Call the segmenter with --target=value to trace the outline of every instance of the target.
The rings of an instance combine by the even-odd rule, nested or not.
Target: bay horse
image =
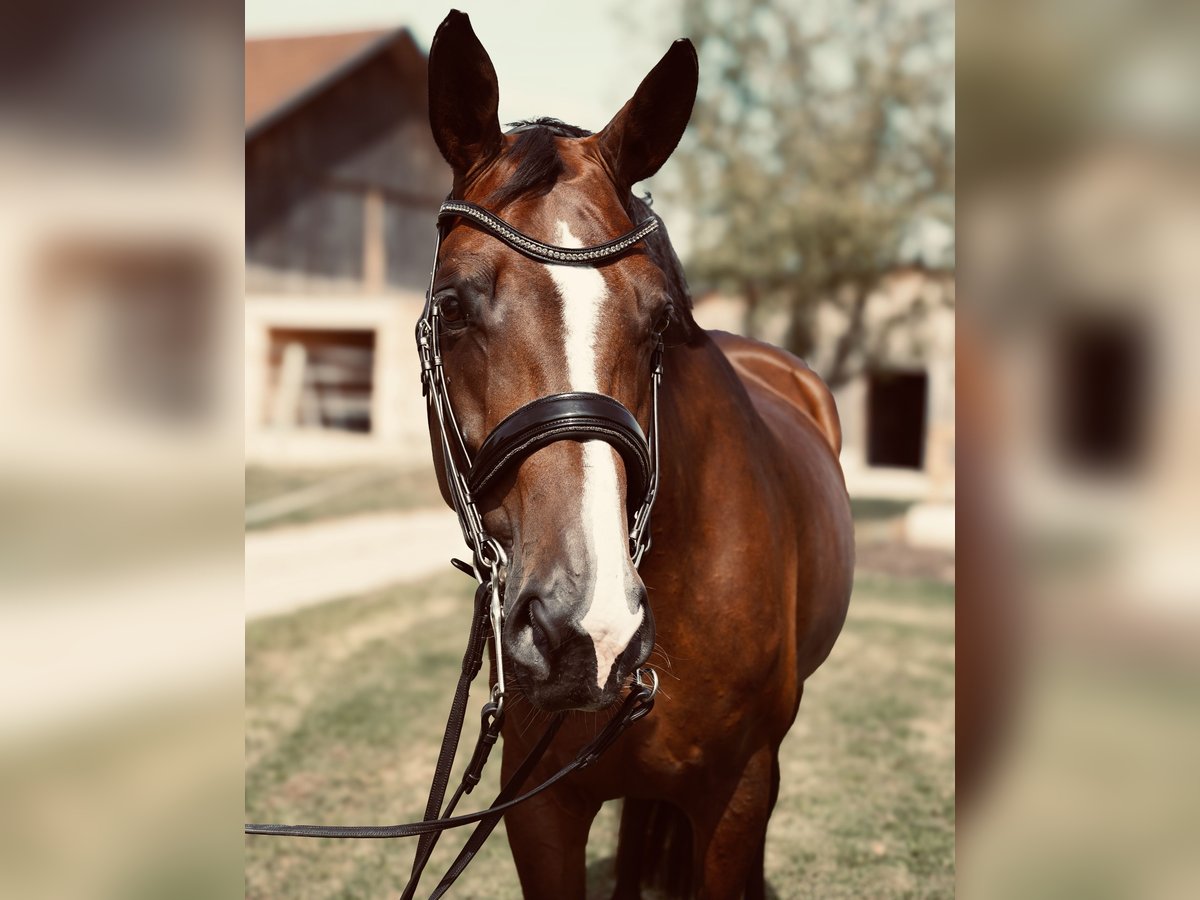
[[[585,847],[593,818],[605,801],[623,797],[615,897],[638,897],[641,884],[665,878],[676,893],[707,898],[764,897],[764,850],[768,820],[780,788],[779,748],[798,711],[805,680],[828,656],[845,619],[854,570],[852,521],[839,461],[840,427],[831,394],[804,362],[767,344],[698,328],[679,260],[661,228],[620,257],[586,268],[535,261],[464,217],[444,232],[430,293],[440,317],[441,359],[454,416],[471,453],[512,412],[548,395],[585,391],[613,398],[650,430],[652,369],[659,337],[666,339],[658,414],[659,488],[651,526],[652,547],[637,567],[631,554],[626,502],[631,476],[611,442],[561,439],[537,449],[478,498],[482,522],[507,556],[501,655],[511,694],[519,690],[533,714],[572,710],[533,777],[541,781],[592,737],[641,665],[654,660],[665,694],[652,714],[625,733],[595,764],[505,815],[508,838],[525,897],[559,900],[585,896]],[[455,11],[439,27],[429,55],[429,115],[436,144],[454,172],[451,199],[486,210],[511,228],[558,248],[594,246],[626,233],[653,214],[631,188],[660,169],[678,144],[690,117],[698,82],[698,58],[689,40],[676,41],[605,128],[594,134],[547,118],[500,130],[496,72],[466,15]],[[503,778],[510,778],[536,737],[515,706],[503,725]],[[452,502],[436,420],[430,421],[442,495]]]

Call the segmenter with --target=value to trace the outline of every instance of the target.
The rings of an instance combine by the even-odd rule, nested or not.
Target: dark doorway
[[[1145,441],[1145,413],[1149,404],[1148,340],[1143,323],[1134,316],[1115,316],[1071,319],[1061,322],[1057,329],[1057,371],[1054,417],[1059,455],[1066,464],[1085,471],[1115,475],[1132,471],[1141,459]]]
[[[868,419],[867,462],[872,466],[923,469],[927,412],[928,376],[924,370],[904,371],[874,371],[868,375],[868,392],[867,405]]]

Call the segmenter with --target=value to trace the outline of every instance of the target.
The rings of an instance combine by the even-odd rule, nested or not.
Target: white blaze
[[[603,689],[615,661],[641,625],[644,613],[642,607],[631,613],[626,599],[632,568],[627,556],[626,514],[620,502],[616,452],[604,441],[593,440],[582,443],[584,473],[581,514],[593,580],[591,602],[580,624],[592,638],[596,654],[598,686]],[[599,392],[596,352],[597,332],[607,291],[602,274],[594,268],[545,265],[563,300],[564,344],[571,391]],[[569,247],[583,246],[564,221],[558,223],[557,244]]]

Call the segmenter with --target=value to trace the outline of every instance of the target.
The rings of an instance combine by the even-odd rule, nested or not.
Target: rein
[[[450,403],[440,344],[440,312],[432,294],[442,239],[456,220],[466,220],[527,257],[547,264],[595,266],[622,256],[661,226],[655,215],[620,237],[592,247],[568,248],[538,242],[476,204],[447,199],[439,209],[433,271],[415,336],[422,369],[422,390],[437,428],[450,497],[465,540],[473,554],[473,564],[453,559],[455,567],[478,579],[469,637],[422,821],[395,825],[363,826],[247,824],[245,834],[321,838],[381,839],[419,837],[411,874],[402,899],[411,900],[441,832],[473,824],[476,828],[430,897],[441,897],[463,871],[506,812],[596,761],[628,727],[651,712],[658,687],[658,676],[651,668],[649,685],[638,671],[635,683],[605,727],[568,764],[533,789],[520,793],[565,719],[566,713],[556,713],[540,738],[487,809],[454,817],[456,804],[480,782],[484,768],[504,722],[505,682],[502,654],[503,588],[508,560],[499,542],[487,534],[476,502],[503,476],[540,448],[559,441],[605,440],[620,454],[627,475],[631,558],[636,567],[650,545],[649,517],[658,488],[658,394],[663,372],[663,343],[660,335],[653,354],[651,370],[651,416],[648,437],[631,411],[609,396],[588,392],[566,392],[539,398],[510,413],[485,439],[474,456],[469,451]],[[480,733],[457,790],[443,806],[465,719],[471,684],[481,669],[490,631],[496,682],[481,711]]]

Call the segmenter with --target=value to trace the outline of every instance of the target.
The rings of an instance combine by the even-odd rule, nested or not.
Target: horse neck
[[[661,490],[654,509],[655,531],[669,535],[685,535],[694,527],[699,506],[695,485],[716,480],[733,486],[739,479],[747,477],[755,443],[764,440],[765,425],[755,409],[743,385],[719,347],[703,332],[687,345],[669,350],[665,359],[665,372],[660,398],[660,452]]]

